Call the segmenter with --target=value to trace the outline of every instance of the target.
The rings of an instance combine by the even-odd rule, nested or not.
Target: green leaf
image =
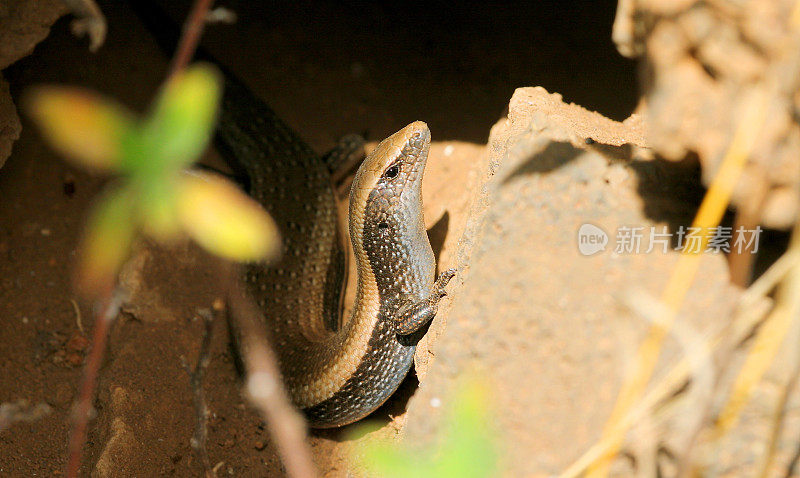
[[[144,122],[140,137],[144,147],[138,154],[126,159],[140,164],[137,169],[151,169],[159,171],[166,169],[178,170],[191,164],[205,150],[213,132],[221,94],[221,82],[219,72],[210,65],[198,64],[176,74],[167,81],[156,100],[152,113]]]
[[[421,478],[428,477],[457,478],[467,477],[482,478],[494,476],[497,470],[497,452],[495,448],[495,439],[489,425],[487,388],[475,379],[462,384],[450,403],[450,408],[445,415],[439,446],[415,453],[404,444],[375,442],[368,442],[363,448],[363,457],[362,462],[372,476],[391,478]]]
[[[219,176],[192,172],[186,172],[181,178],[177,201],[179,220],[189,235],[210,252],[236,261],[257,261],[275,257],[279,251],[279,234],[276,224],[261,206],[231,183]]]
[[[54,86],[40,86],[29,91],[23,101],[24,109],[39,126],[42,133],[54,149],[78,165],[101,171],[119,171],[122,157],[122,146],[127,136],[133,131],[134,121],[128,110],[115,102],[90,91],[81,88]]]
[[[145,233],[160,242],[168,242],[174,240],[179,236],[181,229],[178,213],[178,205],[179,187],[181,182],[179,174],[163,171],[158,175],[134,175],[133,183],[137,192],[138,212]]]
[[[116,278],[122,265],[129,255],[132,242],[138,226],[134,218],[134,202],[130,189],[115,187],[107,191],[96,204],[89,219],[80,248],[80,260],[77,272],[76,284],[80,292],[89,297],[98,297],[113,289]]]

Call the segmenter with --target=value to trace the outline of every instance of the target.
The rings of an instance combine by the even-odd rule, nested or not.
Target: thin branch
[[[228,294],[228,304],[233,324],[237,332],[241,354],[247,370],[246,391],[251,403],[261,414],[266,423],[286,469],[287,475],[292,478],[308,478],[317,476],[307,441],[306,426],[304,420],[291,403],[287,393],[282,384],[276,358],[269,344],[264,326],[263,316],[243,285],[237,270],[229,264],[225,264],[227,283],[231,285]]]
[[[207,422],[208,410],[206,406],[203,389],[204,376],[210,361],[210,346],[213,328],[217,314],[213,314],[207,308],[197,312],[204,323],[204,327],[197,361],[193,370],[184,362],[184,367],[189,374],[190,383],[192,390],[196,421],[194,434],[191,440],[191,446],[202,462],[206,476],[211,477],[215,476],[212,472],[206,448],[207,438]]]
[[[78,397],[73,409],[73,426],[70,437],[68,450],[69,454],[66,473],[67,478],[77,478],[80,467],[83,446],[86,440],[87,425],[92,411],[92,402],[95,395],[95,390],[99,367],[102,362],[105,352],[108,332],[110,325],[117,316],[122,302],[123,295],[119,290],[111,293],[109,297],[101,302],[102,305],[96,318],[91,348],[84,370],[84,374]]]
[[[182,70],[186,67],[193,57],[208,16],[208,12],[214,0],[196,0],[184,26],[183,31],[170,68],[169,77]]]

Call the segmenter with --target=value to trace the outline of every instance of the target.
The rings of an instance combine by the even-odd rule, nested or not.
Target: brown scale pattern
[[[268,210],[281,229],[283,248],[281,259],[274,265],[252,264],[246,277],[250,290],[262,308],[275,345],[288,391],[296,404],[305,409],[313,426],[336,426],[357,420],[381,405],[398,386],[412,364],[414,346],[401,344],[392,324],[393,312],[402,300],[424,298],[432,288],[435,263],[422,218],[421,181],[431,137],[425,123],[416,122],[384,141],[364,162],[356,175],[351,201],[350,228],[359,274],[354,312],[339,331],[326,330],[325,324],[338,324],[345,270],[341,236],[338,229],[334,189],[324,163],[265,106],[234,80],[228,77],[219,134],[221,148],[243,171],[250,180],[250,194]],[[390,180],[381,177],[388,166],[397,165],[399,174]]]

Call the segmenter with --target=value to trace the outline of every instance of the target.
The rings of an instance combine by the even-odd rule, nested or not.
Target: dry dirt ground
[[[645,324],[622,309],[615,293],[635,285],[657,295],[676,257],[603,254],[588,259],[579,255],[574,243],[578,226],[590,220],[608,231],[625,224],[678,226],[689,223],[703,192],[696,166],[679,163],[630,163],[635,146],[644,143],[635,120],[618,124],[632,113],[637,99],[635,65],[619,57],[610,41],[615,1],[586,7],[526,4],[504,7],[433,5],[356,6],[309,2],[286,8],[234,1],[240,20],[236,26],[211,28],[203,42],[262,97],[319,152],[327,151],[341,135],[357,131],[376,141],[418,118],[429,123],[434,139],[424,186],[425,218],[441,267],[460,268],[453,293],[416,356],[418,380],[412,373],[395,397],[373,416],[388,434],[398,433],[420,444],[434,439],[440,400],[466,369],[481,372],[491,386],[505,469],[514,476],[553,474],[568,464],[596,439]],[[0,473],[4,476],[48,476],[61,474],[65,463],[69,413],[86,350],[92,310],[74,302],[69,273],[84,214],[104,181],[68,166],[46,147],[26,121],[0,179],[0,403],[22,399],[49,404],[53,412],[39,420],[17,424],[0,435]],[[215,279],[194,247],[185,245],[166,252],[144,243],[124,278],[135,294],[112,330],[82,472],[86,476],[200,476],[202,467],[188,446],[195,422],[188,376],[181,363],[194,364],[203,327],[196,315],[214,296]],[[101,5],[109,20],[107,44],[94,56],[72,34],[62,18],[33,54],[4,71],[15,98],[29,85],[52,81],[96,88],[141,112],[164,75],[167,61],[127,7],[111,2]],[[206,391],[210,411],[208,453],[220,476],[282,476],[281,467],[261,421],[241,397],[236,362],[224,323],[214,328]],[[710,257],[689,299],[689,321],[701,328],[709,311],[723,316],[737,292],[728,286],[724,257]],[[345,476],[350,466],[345,451],[354,440],[342,430],[312,434],[316,462],[324,476]],[[542,90],[519,90],[504,120],[514,88],[538,84],[608,118],[565,105]],[[176,18],[186,14],[185,1],[169,6]]]

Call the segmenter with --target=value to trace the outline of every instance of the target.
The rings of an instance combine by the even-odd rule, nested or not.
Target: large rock
[[[67,6],[60,0],[24,1],[10,0],[0,0],[0,70],[32,52],[35,45],[44,39],[49,34],[50,28],[57,19],[67,12]],[[11,153],[12,143],[17,140],[21,131],[20,120],[9,91],[8,85],[0,74],[0,168]]]
[[[698,193],[695,177],[669,163],[650,161],[624,162],[644,142],[636,116],[621,124],[573,105],[563,104],[559,95],[551,95],[539,87],[518,89],[511,100],[508,118],[495,125],[489,141],[489,169],[482,197],[476,200],[458,251],[458,265],[463,283],[453,294],[451,307],[441,312],[447,326],[430,353],[435,357],[410,404],[403,432],[408,443],[431,445],[438,435],[441,411],[451,409],[450,398],[454,383],[469,375],[482,377],[490,395],[506,473],[510,476],[550,475],[559,472],[597,439],[648,323],[624,308],[620,299],[627,292],[641,290],[658,297],[675,263],[677,252],[656,250],[646,254],[650,226],[671,227],[689,224]],[[701,331],[717,325],[692,311],[713,311],[727,318],[735,291],[727,285],[725,257],[709,253],[682,310],[687,314],[679,320]],[[577,243],[578,229],[588,222],[610,234],[606,249],[590,257],[580,254]],[[616,253],[615,231],[622,226],[644,226],[641,253]],[[675,348],[671,343],[667,355],[674,356]]]
[[[13,143],[18,139],[21,132],[21,124],[13,101],[9,91],[9,86],[0,73],[0,167],[2,167],[9,155],[10,156]]]

